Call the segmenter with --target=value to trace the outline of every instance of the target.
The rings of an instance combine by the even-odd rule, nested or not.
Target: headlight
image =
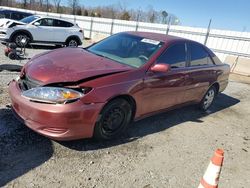
[[[84,94],[79,92],[72,89],[56,87],[37,87],[23,92],[22,95],[27,98],[34,101],[50,103],[66,103],[70,101],[78,99],[84,95]]]

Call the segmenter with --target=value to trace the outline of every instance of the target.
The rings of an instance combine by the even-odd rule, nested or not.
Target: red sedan
[[[124,131],[130,122],[153,114],[185,105],[197,103],[201,109],[206,110],[211,106],[216,95],[224,90],[228,84],[229,66],[222,64],[212,51],[199,43],[185,39],[161,34],[141,32],[124,32],[112,36],[87,48],[63,48],[35,56],[23,67],[20,77],[10,82],[9,89],[13,110],[23,121],[27,126],[40,134],[56,140],[69,140],[92,137],[93,136],[99,139],[112,139]]]

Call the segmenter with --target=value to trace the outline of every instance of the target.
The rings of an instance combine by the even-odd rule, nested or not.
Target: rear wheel
[[[66,42],[66,46],[71,47],[77,47],[78,45],[78,40],[75,38],[71,38]]]
[[[217,91],[216,90],[215,86],[211,86],[204,96],[201,102],[200,103],[200,108],[205,111],[209,109],[209,108],[212,104],[213,103],[216,96]]]
[[[100,119],[96,123],[94,133],[94,137],[99,140],[107,140],[112,139],[116,137],[122,133],[128,126],[130,122],[132,116],[132,112],[131,105],[124,99],[115,99],[107,104],[104,108],[100,114]]]

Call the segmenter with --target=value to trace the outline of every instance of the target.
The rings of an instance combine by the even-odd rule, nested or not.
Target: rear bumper
[[[32,102],[25,98],[21,96],[21,91],[16,81],[12,81],[9,86],[9,93],[11,98],[13,110],[17,116],[21,119],[24,124],[36,132],[40,134],[55,140],[71,140],[85,138],[89,138],[93,136],[94,127],[100,111],[104,104],[103,103],[89,104],[85,104],[80,100],[72,103],[66,104],[46,104],[42,103]]]

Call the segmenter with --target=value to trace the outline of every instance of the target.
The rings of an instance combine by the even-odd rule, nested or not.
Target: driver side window
[[[40,24],[40,26],[51,26],[52,28],[53,24],[53,19],[43,18],[45,19],[42,19],[38,21]]]
[[[181,68],[186,66],[186,44],[184,43],[179,43],[171,46],[161,55],[157,62],[160,63],[165,63],[170,65],[172,69],[175,68]]]

